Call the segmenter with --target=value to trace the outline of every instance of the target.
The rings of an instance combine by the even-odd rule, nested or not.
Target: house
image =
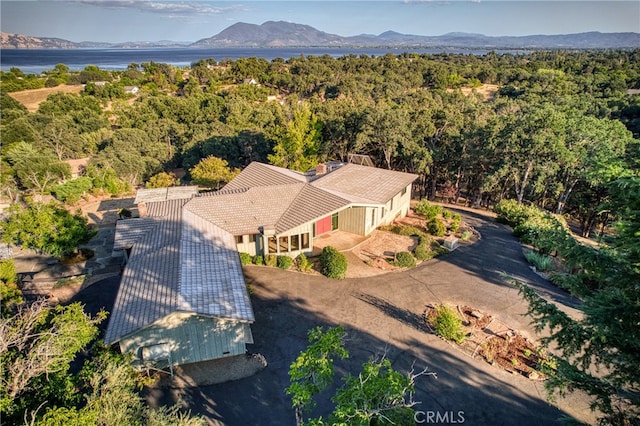
[[[314,239],[335,229],[366,236],[377,228],[407,214],[410,206],[411,186],[417,175],[361,165],[332,162],[321,164],[313,171],[302,173],[254,161],[221,190],[213,193],[199,194],[194,186],[139,190],[136,199],[141,217],[119,221],[116,228],[114,252],[123,254],[126,264],[105,338],[106,344],[119,343],[122,352],[132,353],[138,365],[156,366],[182,364],[241,354],[252,341],[250,326],[254,318],[237,252],[255,255],[287,255],[312,254]]]
[[[138,86],[125,86],[124,88],[124,92],[127,94],[137,94],[139,91],[140,90]]]

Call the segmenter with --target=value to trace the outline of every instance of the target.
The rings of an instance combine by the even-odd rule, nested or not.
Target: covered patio
[[[331,246],[335,248],[339,251],[348,251],[367,241],[371,237],[356,234],[340,230],[335,230],[315,237],[313,240],[313,245],[312,250],[313,256],[319,255],[324,247]]]

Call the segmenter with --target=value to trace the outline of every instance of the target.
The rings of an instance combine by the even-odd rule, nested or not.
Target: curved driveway
[[[411,270],[366,278],[335,281],[316,276],[281,271],[277,269],[251,266],[245,269],[247,280],[253,291],[252,299],[257,321],[252,327],[255,342],[248,350],[263,354],[269,364],[262,372],[245,379],[201,388],[172,390],[153,390],[147,397],[151,403],[181,401],[193,411],[207,416],[212,424],[241,425],[295,425],[289,397],[283,392],[288,384],[288,366],[306,345],[307,330],[318,325],[342,325],[349,331],[346,346],[352,356],[336,364],[339,377],[348,372],[356,373],[364,361],[373,356],[385,355],[399,371],[420,370],[425,367],[437,373],[437,378],[422,377],[417,380],[415,400],[422,403],[415,408],[426,413],[424,419],[445,420],[472,425],[534,425],[559,423],[560,417],[569,416],[593,423],[587,401],[577,396],[560,400],[557,407],[546,402],[543,384],[505,372],[478,359],[473,359],[448,343],[424,331],[420,324],[425,305],[441,303],[466,304],[488,313],[527,336],[536,339],[527,317],[523,317],[527,307],[514,288],[505,283],[504,273],[531,284],[542,294],[572,312],[571,298],[534,274],[527,265],[518,242],[507,228],[477,214],[461,210],[462,218],[481,233],[482,239],[475,244],[463,247]],[[327,414],[331,407],[329,390],[324,392],[313,415]]]

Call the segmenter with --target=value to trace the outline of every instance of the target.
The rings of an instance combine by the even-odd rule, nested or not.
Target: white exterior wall
[[[392,223],[397,218],[405,217],[408,213],[410,208],[411,194],[411,184],[397,194],[385,204],[384,210],[385,214],[381,219],[379,225],[386,225]]]

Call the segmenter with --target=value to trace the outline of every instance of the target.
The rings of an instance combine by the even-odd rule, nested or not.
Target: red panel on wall
[[[321,219],[316,222],[316,235],[320,235],[327,232],[331,231],[332,227],[331,216],[327,216],[327,217]]]

